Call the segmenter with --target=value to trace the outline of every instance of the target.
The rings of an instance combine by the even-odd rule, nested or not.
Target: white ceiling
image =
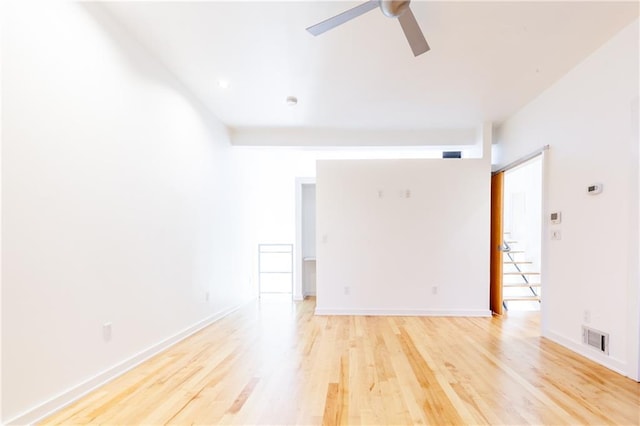
[[[638,4],[634,2],[412,2],[411,6],[432,50],[414,59],[397,20],[384,17],[378,9],[317,37],[309,35],[304,29],[361,2],[119,2],[103,4],[116,19],[150,50],[225,124],[233,128],[267,127],[357,129],[387,129],[470,128],[484,121],[500,122],[518,110],[638,16]],[[285,105],[287,95],[296,95],[300,101],[295,108]],[[216,84],[220,78],[229,80],[232,86],[225,91]]]

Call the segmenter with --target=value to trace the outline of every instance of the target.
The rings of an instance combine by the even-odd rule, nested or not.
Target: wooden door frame
[[[503,210],[504,188],[504,170],[491,175],[491,221],[490,242],[491,246],[490,251],[490,310],[497,315],[503,315],[503,289],[502,285],[503,271],[503,257],[501,248],[503,243]]]

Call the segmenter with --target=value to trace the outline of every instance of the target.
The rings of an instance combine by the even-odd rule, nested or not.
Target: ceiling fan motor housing
[[[409,6],[411,0],[380,0],[380,9],[384,15],[391,18],[395,18],[401,15]]]

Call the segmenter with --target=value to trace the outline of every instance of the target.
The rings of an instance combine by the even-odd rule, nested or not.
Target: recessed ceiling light
[[[218,86],[223,89],[227,89],[231,86],[230,85],[229,81],[221,79],[219,80],[218,81]]]
[[[286,102],[288,106],[294,106],[296,105],[298,101],[296,97],[294,96],[289,96],[286,98]]]

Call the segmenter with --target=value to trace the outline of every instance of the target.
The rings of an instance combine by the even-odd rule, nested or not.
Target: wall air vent
[[[462,158],[462,152],[460,151],[443,151],[442,154],[442,158],[445,159],[450,159],[455,158],[453,159],[458,159]]]
[[[599,331],[582,325],[582,339],[583,343],[595,349],[608,355],[609,353],[609,334]]]

